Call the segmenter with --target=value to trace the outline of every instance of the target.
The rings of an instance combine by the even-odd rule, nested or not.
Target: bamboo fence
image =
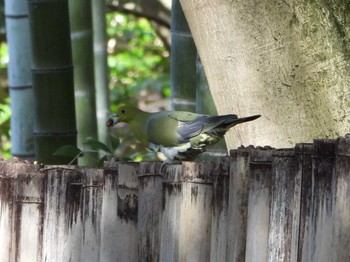
[[[0,261],[91,261],[95,262],[122,261],[255,261],[295,261],[316,262],[349,261],[350,249],[350,135],[333,140],[315,140],[313,144],[298,144],[292,149],[250,148],[232,150],[231,156],[204,162],[185,162],[181,164],[165,166],[161,175],[159,162],[126,163],[108,161],[103,169],[85,168],[77,166],[41,166],[23,162],[0,161]]]

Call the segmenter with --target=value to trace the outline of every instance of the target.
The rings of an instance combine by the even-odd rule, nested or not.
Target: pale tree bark
[[[350,30],[349,22],[350,8],[345,1],[306,1],[234,1],[224,0],[219,3],[215,1],[180,0],[205,69],[215,103],[219,114],[236,113],[242,116],[253,114],[261,114],[262,118],[250,123],[243,124],[230,131],[226,137],[229,149],[240,144],[270,145],[280,147],[289,146],[298,142],[309,142],[316,138],[331,138],[349,132],[350,100],[349,90],[350,78],[349,34]]]

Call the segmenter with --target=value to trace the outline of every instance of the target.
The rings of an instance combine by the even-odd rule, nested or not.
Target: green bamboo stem
[[[108,144],[108,134],[109,130],[105,124],[106,120],[109,110],[109,100],[108,77],[107,54],[107,49],[106,45],[107,41],[106,30],[106,12],[105,1],[92,1],[92,10],[93,32],[94,67],[95,71],[96,104],[98,135],[98,139],[105,144]]]
[[[71,159],[67,157],[54,156],[53,153],[60,147],[64,145],[76,145],[76,128],[73,77],[73,72],[68,11],[68,4],[67,0],[43,0],[37,1],[33,0],[29,0],[29,11],[30,27],[32,47],[32,71],[35,102],[35,116],[34,131],[36,151],[36,156],[39,161],[48,164],[67,164]]]
[[[28,8],[26,1],[17,1],[5,0],[5,8],[6,24],[7,40],[10,60],[8,70],[8,80],[10,93],[11,105],[11,152],[13,156],[33,160],[35,156],[33,135],[34,119],[34,101],[31,71],[31,48],[29,31]]]
[[[91,4],[90,0],[75,0],[73,1],[69,1],[69,5],[71,32],[72,47],[74,70],[75,105],[76,105],[77,124],[78,136],[78,147],[84,147],[83,141],[88,137],[98,138],[97,137],[96,108],[95,101],[94,73],[92,23]],[[83,157],[79,158],[78,163],[81,165],[95,165],[97,160],[97,153],[86,153]]]
[[[195,63],[197,54],[195,45],[182,9],[178,0],[174,0],[172,4],[171,29],[171,75],[170,79],[171,83],[171,104],[174,110],[180,110],[196,112],[196,65]]]

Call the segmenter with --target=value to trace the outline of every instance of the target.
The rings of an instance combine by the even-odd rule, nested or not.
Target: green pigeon
[[[137,139],[146,147],[156,152],[162,152],[168,160],[165,161],[169,163],[176,161],[193,160],[199,154],[205,151],[208,145],[214,144],[220,140],[230,128],[238,124],[254,120],[260,117],[260,115],[255,115],[242,118],[238,118],[237,115],[231,114],[219,116],[211,116],[181,111],[164,111],[152,113],[145,112],[133,106],[127,105],[118,106],[117,113],[111,115],[105,124],[110,128],[120,122],[124,122],[130,125],[132,131]]]

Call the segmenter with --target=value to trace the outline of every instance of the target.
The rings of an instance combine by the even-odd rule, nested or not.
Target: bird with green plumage
[[[223,138],[225,134],[229,129],[238,124],[251,121],[260,117],[260,115],[256,115],[240,118],[236,115],[232,114],[217,116],[213,116],[181,111],[163,111],[152,113],[146,112],[130,105],[122,105],[117,108],[117,112],[109,117],[106,124],[109,128],[119,123],[124,122],[130,125],[131,129],[135,136],[145,147],[156,152],[160,152],[164,154],[166,158],[166,162],[170,163],[176,161],[187,161],[192,160],[197,157],[200,153],[206,151],[207,146],[216,143]]]

